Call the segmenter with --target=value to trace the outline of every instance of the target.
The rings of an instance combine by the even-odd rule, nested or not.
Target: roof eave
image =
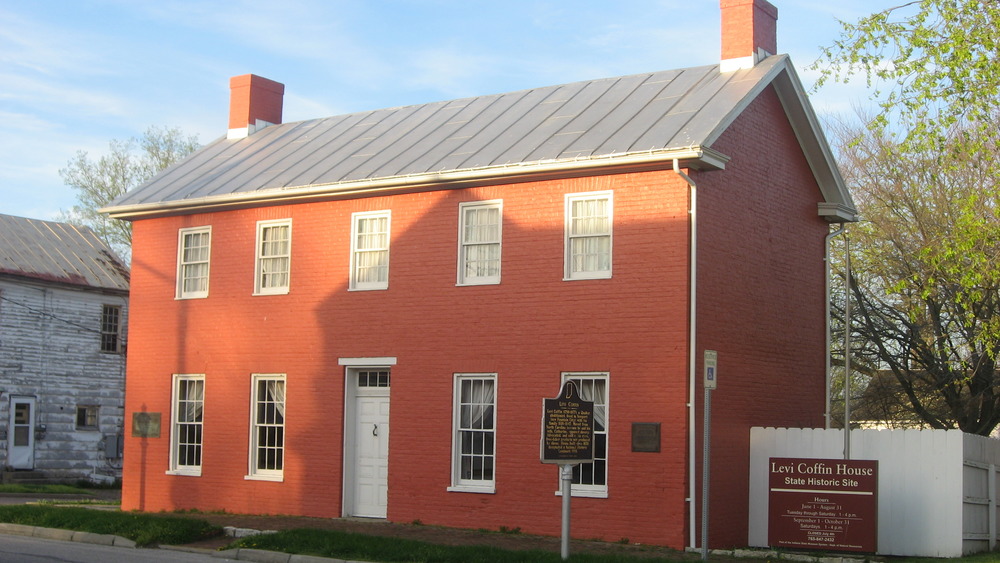
[[[824,201],[819,203],[819,214],[831,223],[854,222],[858,220],[858,214],[851,195],[840,173],[819,121],[810,103],[800,80],[788,55],[780,55],[773,59],[774,64],[754,85],[740,103],[735,105],[727,116],[721,120],[714,131],[706,137],[705,144],[713,144],[767,86],[773,86],[813,174],[820,188]]]
[[[418,191],[433,189],[452,189],[504,182],[522,182],[560,177],[571,177],[593,172],[606,173],[649,170],[672,166],[675,159],[683,166],[706,171],[724,169],[729,157],[708,147],[693,146],[675,149],[654,150],[643,152],[509,165],[347,181],[328,184],[274,188],[247,193],[237,193],[163,202],[104,207],[98,210],[113,218],[129,220],[190,213],[254,207],[267,204],[296,203],[397,192]]]
[[[804,155],[820,188],[825,201],[819,203],[819,214],[828,221],[838,223],[858,221],[858,213],[849,190],[840,172],[833,154],[823,132],[820,122],[806,96],[805,90],[793,66],[789,63],[774,77],[773,84],[776,92],[784,108],[790,124],[803,150]]]

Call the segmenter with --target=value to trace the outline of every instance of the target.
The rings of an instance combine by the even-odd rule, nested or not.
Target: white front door
[[[8,441],[8,450],[9,454],[8,465],[15,469],[33,469],[34,438],[35,422],[35,399],[31,397],[12,397],[11,402]]]
[[[345,511],[348,516],[380,518],[385,518],[387,513],[389,424],[390,401],[389,396],[389,369],[348,369],[349,382],[353,382],[354,387],[352,432],[347,435],[353,437],[352,448],[344,448],[353,451],[353,459],[348,472],[350,476],[345,486],[349,493]]]

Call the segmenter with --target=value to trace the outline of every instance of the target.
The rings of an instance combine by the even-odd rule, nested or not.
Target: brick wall
[[[337,201],[138,221],[134,230],[133,331],[127,411],[163,412],[164,430],[160,439],[130,439],[123,507],[150,510],[192,508],[337,517],[341,515],[344,371],[337,358],[397,356],[392,372],[388,518],[394,521],[491,528],[518,527],[529,533],[559,534],[558,468],[538,462],[541,398],[557,395],[563,371],[610,371],[610,446],[609,499],[574,498],[574,535],[683,545],[686,375],[687,190],[673,172],[651,172]],[[465,372],[498,373],[496,494],[450,493],[453,375]],[[564,194],[614,189],[614,256],[612,279],[563,282]],[[287,460],[282,483],[247,481],[250,373],[287,373]],[[459,202],[503,199],[503,271],[500,285],[458,287],[455,282]],[[206,373],[204,460],[201,477],[167,476],[171,378],[172,373]],[[347,291],[351,212],[392,210],[389,290]],[[257,220],[292,218],[291,290],[287,296],[252,296],[255,225]],[[178,228],[212,224],[211,282],[208,299],[174,300]],[[664,430],[661,453],[631,453],[631,422],[662,422]]]
[[[713,393],[711,513],[710,544],[717,546],[746,546],[749,426],[816,427],[823,426],[825,376],[824,371],[824,239],[829,227],[817,214],[817,203],[822,198],[774,91],[770,87],[757,98],[716,143],[715,148],[732,157],[724,174],[698,174],[699,259],[698,264],[698,358],[705,348],[719,351],[719,388]],[[698,445],[696,451],[701,452],[702,397],[700,386],[697,398]]]

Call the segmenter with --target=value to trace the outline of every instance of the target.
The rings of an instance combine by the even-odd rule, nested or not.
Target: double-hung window
[[[211,226],[181,229],[179,233],[178,252],[177,291],[176,295],[178,299],[203,298],[208,297],[211,233]]]
[[[205,379],[203,375],[175,374],[173,377],[170,443],[169,474],[201,476],[202,461]]]
[[[458,285],[496,284],[500,282],[501,250],[501,233],[502,201],[497,201],[460,203]]]
[[[274,294],[285,294],[289,292],[291,247],[291,219],[273,221],[259,221],[257,225],[256,254],[255,293],[259,295]]]
[[[248,479],[255,479],[280,481],[283,477],[284,427],[285,415],[285,376],[280,374],[254,374],[252,378],[250,458]]]
[[[564,277],[568,280],[610,278],[612,270],[612,191],[587,193],[567,194],[565,202],[565,270]]]
[[[379,290],[388,288],[390,229],[390,210],[373,212],[360,212],[352,214],[352,237],[350,267],[350,279],[349,290]]]
[[[575,465],[573,471],[572,492],[574,496],[582,496],[603,498],[607,497],[608,457],[608,372],[595,372],[575,373],[562,373],[562,382],[571,381],[576,385],[581,399],[594,402],[594,462]]]
[[[122,351],[121,342],[121,322],[122,310],[121,306],[113,305],[103,305],[102,309],[101,324],[101,338],[100,351],[106,353],[119,353]]]
[[[452,486],[448,490],[470,492],[491,493],[495,491],[496,374],[456,374],[454,392],[454,417]]]

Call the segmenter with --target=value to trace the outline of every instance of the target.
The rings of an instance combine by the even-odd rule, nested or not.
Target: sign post
[[[562,531],[561,554],[563,560],[569,559],[570,517],[570,507],[573,466],[580,463],[592,463],[594,458],[593,449],[594,402],[581,399],[574,383],[567,381],[563,386],[558,396],[551,399],[543,399],[542,435],[540,445],[540,458],[542,463],[551,463],[560,465],[562,505]]]
[[[718,353],[713,350],[704,350],[704,391],[703,436],[702,515],[702,560],[707,561],[708,553],[709,490],[710,466],[711,411],[711,393],[717,386],[717,367]]]

